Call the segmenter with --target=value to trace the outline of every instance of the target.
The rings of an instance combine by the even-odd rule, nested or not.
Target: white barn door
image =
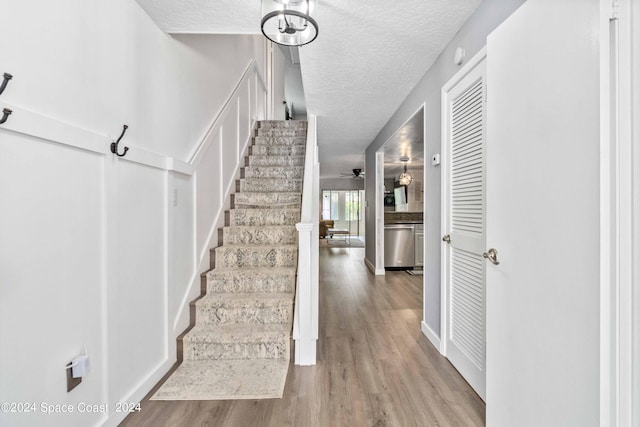
[[[499,250],[499,266],[487,262],[487,426],[541,426],[586,427],[599,425],[600,331],[599,303],[600,205],[600,86],[601,82],[600,39],[602,29],[608,27],[608,19],[601,21],[600,8],[604,3],[597,0],[528,0],[487,38],[488,116],[487,154],[487,245]]]
[[[485,155],[486,133],[486,65],[483,52],[475,58],[443,88],[443,242],[443,320],[443,353],[481,397],[485,398],[485,263],[483,257],[485,246]]]

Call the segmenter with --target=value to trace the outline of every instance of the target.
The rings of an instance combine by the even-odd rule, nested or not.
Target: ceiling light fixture
[[[305,45],[315,40],[318,34],[318,25],[311,15],[314,10],[314,0],[262,0],[262,12],[261,29],[264,36],[275,43],[286,46],[300,46]]]
[[[400,174],[398,180],[400,184],[400,185],[407,186],[413,181],[413,178],[411,174],[407,171],[407,167],[406,163],[410,160],[408,157],[401,157],[399,160],[404,163],[404,172]]]

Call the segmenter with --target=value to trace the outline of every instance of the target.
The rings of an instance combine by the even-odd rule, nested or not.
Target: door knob
[[[442,241],[447,242],[445,243],[450,243],[451,241],[450,235],[448,234],[442,237]]]
[[[495,265],[499,265],[500,263],[497,258],[498,254],[497,250],[493,248],[490,248],[487,252],[483,253],[483,257],[486,258]]]

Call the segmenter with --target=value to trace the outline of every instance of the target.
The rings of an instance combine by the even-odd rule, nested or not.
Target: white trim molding
[[[628,255],[632,261],[632,277],[631,290],[633,297],[631,319],[627,319],[633,326],[631,341],[632,341],[631,358],[632,363],[631,370],[632,383],[631,398],[632,405],[630,409],[632,418],[631,425],[640,425],[640,183],[640,120],[637,116],[640,112],[640,6],[637,1],[628,0],[627,4],[631,5],[631,47],[631,67],[630,74],[633,80],[632,101],[630,107],[633,114],[629,116],[632,133],[631,147],[632,151],[632,171],[630,176],[632,187],[631,194],[633,210],[632,215],[631,233],[632,239],[632,252]]]
[[[375,275],[385,275],[384,262],[384,177],[384,151],[379,151],[375,153],[375,234],[374,238],[375,250],[375,265],[372,270]]]
[[[368,269],[375,275],[385,275],[385,271],[384,268],[378,269],[376,269],[376,268],[370,260],[365,257],[364,260],[364,262]]]
[[[638,185],[640,174],[640,126],[636,117],[640,107],[640,55],[637,50],[640,45],[640,7],[631,0],[601,0],[600,39],[601,57],[601,101],[600,224],[600,408],[600,426],[625,426],[640,425],[640,330],[639,324],[640,258],[640,194]]]
[[[442,354],[441,349],[441,341],[439,336],[423,321],[421,321],[421,330],[422,332],[427,338],[434,347]]]

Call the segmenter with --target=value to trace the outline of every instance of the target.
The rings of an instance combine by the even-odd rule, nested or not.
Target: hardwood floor
[[[320,248],[320,323],[317,366],[299,367],[291,364],[283,399],[220,401],[178,401],[172,402],[143,400],[141,412],[129,416],[121,425],[130,427],[257,426],[353,426],[484,426],[485,405],[447,360],[441,356],[420,331],[422,315],[422,276],[410,276],[405,272],[387,272],[386,276],[373,276],[363,263],[364,248]]]

